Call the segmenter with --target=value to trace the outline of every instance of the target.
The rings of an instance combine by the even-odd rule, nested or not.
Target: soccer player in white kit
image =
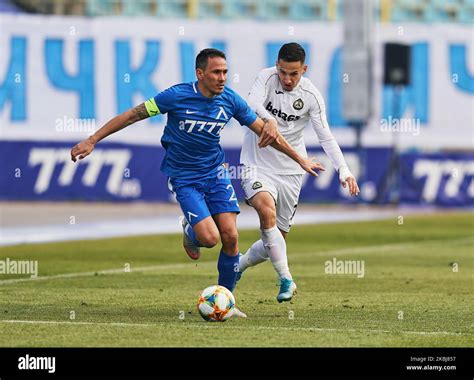
[[[290,229],[296,210],[303,179],[304,171],[293,161],[275,149],[258,147],[258,136],[246,130],[240,160],[244,167],[241,184],[248,204],[255,208],[260,218],[261,239],[254,243],[246,253],[240,257],[238,280],[246,269],[270,259],[280,281],[280,289],[277,298],[277,302],[290,301],[296,291],[296,285],[289,270],[287,257],[286,236]],[[340,148],[329,128],[327,121],[324,100],[319,92],[309,79],[302,76],[307,69],[304,50],[298,43],[288,43],[281,47],[275,67],[266,68],[259,73],[249,95],[248,103],[259,117],[270,123],[275,123],[281,133],[300,155],[307,157],[303,136],[305,125],[311,123],[325,152],[339,175],[339,180],[344,188],[349,187],[350,194],[354,196],[360,192],[356,180],[348,168]],[[319,164],[316,169],[325,170]]]

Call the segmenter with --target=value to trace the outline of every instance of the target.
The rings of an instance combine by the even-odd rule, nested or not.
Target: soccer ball
[[[206,321],[217,322],[223,322],[230,318],[234,314],[235,299],[232,293],[225,287],[218,285],[214,285],[204,289],[198,301],[197,307],[200,314]]]

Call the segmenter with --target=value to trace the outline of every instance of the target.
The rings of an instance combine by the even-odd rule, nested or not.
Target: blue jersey
[[[206,97],[200,93],[196,82],[190,82],[176,85],[169,88],[144,103],[150,116],[167,113],[167,121],[161,141],[166,153],[160,168],[167,176],[182,180],[193,180],[209,178],[216,176],[219,166],[224,163],[225,158],[223,149],[220,145],[220,133],[227,123],[233,116],[240,124],[249,126],[256,120],[257,116],[240,96],[226,86],[223,93],[212,98]]]

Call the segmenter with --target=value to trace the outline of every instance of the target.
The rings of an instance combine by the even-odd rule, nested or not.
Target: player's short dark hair
[[[288,62],[299,62],[304,63],[306,55],[304,48],[300,44],[293,42],[282,45],[280,49],[278,55],[278,60],[282,60]]]
[[[196,63],[195,65],[196,69],[200,69],[205,70],[207,67],[209,58],[218,57],[220,57],[226,59],[226,58],[225,54],[221,51],[217,49],[211,48],[207,48],[201,51],[200,51],[196,58]]]

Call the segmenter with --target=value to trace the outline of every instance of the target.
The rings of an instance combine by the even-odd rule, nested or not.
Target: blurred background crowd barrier
[[[358,199],[350,199],[338,184],[335,172],[330,170],[316,179],[306,177],[301,196],[303,202],[354,202],[374,204],[405,204],[471,207],[474,203],[474,155],[473,151],[474,101],[474,0],[425,0],[367,1],[372,22],[367,62],[368,74],[367,117],[355,123],[348,118],[344,94],[351,82],[347,74],[345,53],[350,51],[345,31],[351,18],[342,0],[186,0],[169,1],[159,0],[68,1],[64,0],[0,0],[0,200],[172,201],[159,165],[164,152],[159,143],[166,117],[159,116],[130,127],[99,144],[92,155],[78,164],[70,163],[70,146],[90,135],[109,119],[176,83],[195,80],[194,59],[200,49],[211,46],[226,51],[229,67],[228,84],[245,98],[257,73],[263,68],[274,65],[279,47],[285,42],[296,41],[305,46],[309,68],[306,75],[315,83],[326,101],[328,121],[354,173],[359,177],[362,193]],[[234,167],[236,191],[242,200],[237,165],[244,129],[232,122],[221,135],[228,162]],[[331,166],[320,149],[314,132],[309,126],[305,133],[308,148],[327,167]],[[390,81],[390,70],[406,76],[407,81]]]

